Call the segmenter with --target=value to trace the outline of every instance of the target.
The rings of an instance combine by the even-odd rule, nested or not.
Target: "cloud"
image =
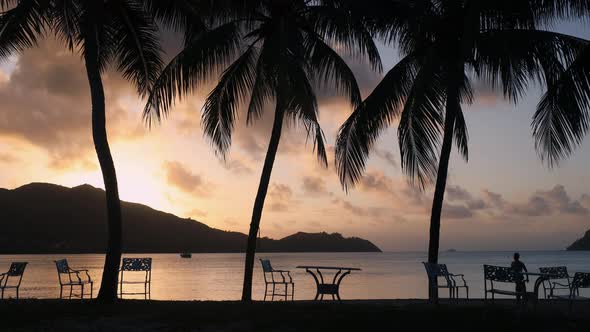
[[[244,174],[249,174],[253,173],[253,171],[243,160],[237,159],[233,159],[225,162],[222,162],[223,167],[229,171],[235,174],[243,175]]]
[[[463,205],[454,205],[449,203],[445,203],[443,207],[442,213],[442,217],[444,218],[457,219],[465,219],[473,217],[474,214],[473,214],[472,210]]]
[[[303,190],[305,193],[314,195],[323,194],[327,193],[326,185],[325,181],[321,177],[305,176],[304,175],[302,185]]]
[[[448,185],[446,188],[446,198],[450,201],[464,201],[471,200],[473,197],[466,189],[460,186],[456,185]]]
[[[285,184],[275,183],[271,183],[268,193],[269,209],[270,211],[279,212],[284,212],[290,210],[288,209],[296,203],[293,200],[293,192],[290,186]]]
[[[394,154],[388,151],[376,148],[375,150],[375,154],[382,159],[386,161],[388,165],[392,166],[395,170],[399,169],[399,163],[397,159],[394,155]]]
[[[375,191],[380,193],[393,194],[393,183],[392,179],[385,175],[382,171],[370,170],[364,175],[359,184],[359,188],[364,191]]]
[[[168,161],[163,164],[163,167],[166,173],[166,179],[169,184],[174,186],[186,193],[194,194],[200,196],[209,196],[213,188],[211,184],[207,182],[199,174],[194,174],[185,168],[181,163],[174,161]]]
[[[74,167],[89,168],[97,168],[96,162],[89,160],[94,159],[94,153],[91,130],[91,109],[89,87],[82,61],[79,56],[67,51],[59,42],[49,39],[41,42],[39,46],[26,51],[16,59],[15,68],[10,74],[9,79],[0,82],[0,136],[14,137],[23,140],[47,151],[50,160],[48,166],[57,169],[65,169]],[[108,70],[103,77],[106,97],[107,121],[108,134],[111,139],[118,137],[137,137],[144,134],[139,114],[131,115],[120,105],[119,99],[130,96],[135,96],[135,90],[118,75]],[[135,125],[130,125],[129,118],[134,118]]]

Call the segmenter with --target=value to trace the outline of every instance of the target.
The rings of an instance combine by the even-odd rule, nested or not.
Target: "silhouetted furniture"
[[[68,298],[77,297],[83,299],[85,294],[84,290],[86,285],[90,285],[90,298],[94,297],[93,296],[93,282],[91,278],[86,269],[75,270],[70,268],[66,259],[62,259],[60,260],[54,261],[56,265],[60,287],[60,294],[59,298],[63,300],[63,291],[64,287],[70,287],[69,296]],[[76,296],[73,292],[74,287],[80,287],[80,294]],[[85,272],[85,276],[81,276],[81,272]]]
[[[339,293],[340,285],[344,277],[348,275],[353,271],[362,271],[358,268],[341,267],[313,266],[297,266],[297,268],[305,269],[307,273],[311,274],[314,279],[316,283],[316,294],[314,300],[319,300],[317,299],[323,300],[323,295],[331,295],[333,300],[337,299],[340,301],[341,299]],[[331,283],[326,282],[322,273],[321,270],[332,271],[336,271]]]
[[[569,293],[571,285],[570,277],[567,270],[567,266],[558,266],[556,267],[540,267],[539,270],[542,273],[551,275],[551,277],[543,283],[544,296],[546,300],[547,299],[551,298],[554,294],[556,290],[565,290]],[[559,279],[559,282],[554,281]]]
[[[526,289],[522,291],[499,289],[496,283],[510,283],[513,287],[518,282],[522,282],[524,278],[523,274],[516,272],[510,267],[505,267],[488,265],[484,265],[484,298],[487,302],[488,294],[490,294],[493,301],[496,294],[503,295],[514,296],[518,299],[520,297],[526,299]]]
[[[15,289],[16,295],[16,299],[20,298],[19,297],[19,290],[26,266],[29,263],[25,262],[12,262],[8,271],[4,273],[0,274],[0,291],[1,295],[0,298],[3,299],[4,295],[6,289]]]
[[[119,295],[120,299],[125,295],[144,295],[144,299],[151,299],[151,276],[152,258],[123,258],[120,270]],[[142,292],[135,290],[124,292],[123,287],[124,284],[135,285],[143,284],[144,291]],[[124,280],[125,275],[129,275],[129,273],[133,273],[130,275],[135,275],[143,273],[141,281],[135,278],[131,280]]]
[[[290,271],[284,270],[280,270],[274,269],[268,259],[260,259],[261,264],[262,266],[265,284],[265,288],[264,301],[266,301],[267,296],[271,296],[271,301],[273,301],[275,296],[279,296],[284,297],[284,300],[287,301],[290,295],[292,302],[294,299],[294,283],[290,274]],[[277,293],[277,287],[284,287],[284,293]],[[291,287],[291,291],[289,295],[289,285]],[[269,290],[271,292],[269,295]]]
[[[464,287],[467,300],[469,297],[469,289],[463,274],[455,274],[449,273],[446,264],[436,264],[425,262],[423,262],[425,268],[428,276],[429,288],[431,291],[435,291],[439,288],[449,288],[449,299],[459,299],[459,289]]]
[[[569,301],[569,308],[571,311],[574,301],[579,300],[590,300],[590,298],[581,296],[579,294],[579,288],[590,288],[590,273],[580,272],[576,272],[574,275],[570,284],[569,293],[568,295],[553,295],[552,298],[555,299],[563,299]]]

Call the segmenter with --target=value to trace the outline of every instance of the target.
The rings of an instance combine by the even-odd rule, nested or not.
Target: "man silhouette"
[[[511,264],[511,268],[518,273],[516,280],[516,286],[515,290],[520,295],[516,295],[517,301],[520,301],[521,295],[526,295],[526,286],[525,282],[529,282],[527,274],[526,279],[524,277],[521,273],[528,271],[524,263],[520,259],[520,253],[516,252],[513,257],[514,259]]]

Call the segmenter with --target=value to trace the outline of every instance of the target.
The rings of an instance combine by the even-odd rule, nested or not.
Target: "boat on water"
[[[180,253],[180,257],[183,258],[190,258],[192,257],[192,253],[184,252],[185,253]]]

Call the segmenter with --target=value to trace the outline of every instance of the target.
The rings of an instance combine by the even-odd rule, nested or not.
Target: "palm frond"
[[[586,48],[561,76],[558,80],[549,85],[548,90],[543,96],[534,115],[532,125],[536,149],[542,160],[546,161],[550,167],[558,165],[560,161],[571,155],[574,150],[583,140],[588,131],[590,124],[590,46]]]
[[[225,70],[219,81],[219,82],[207,98],[203,107],[202,122],[205,134],[210,138],[217,153],[224,157],[231,145],[232,132],[235,122],[237,110],[240,105],[249,94],[256,79],[256,62],[258,55],[258,49],[251,44],[244,53]]]
[[[309,60],[310,73],[325,85],[331,84],[339,91],[347,95],[353,108],[357,106],[362,102],[361,93],[354,74],[340,55],[329,46],[318,36],[314,34],[309,34],[306,39],[304,44]]]
[[[209,79],[222,68],[226,66],[235,55],[240,45],[241,37],[238,24],[230,22],[216,28],[194,40],[188,45],[166,65],[153,85],[143,113],[144,120],[149,123],[158,122],[169,113],[177,98],[182,99],[184,95],[196,89],[200,83]]]
[[[556,80],[564,69],[562,63],[570,63],[587,43],[581,39],[549,31],[533,30],[522,30],[489,31],[481,34],[476,42],[477,50],[474,61],[474,70],[480,77],[488,82],[494,87],[501,85],[505,96],[516,103],[524,93],[531,82],[536,82],[543,84]]]
[[[73,0],[54,0],[51,16],[52,21],[51,25],[56,33],[57,37],[63,41],[71,52],[74,50],[80,41],[80,35],[81,33],[79,23],[81,19],[82,9],[77,1]]]
[[[118,64],[118,70],[122,73],[124,78],[128,79],[136,85],[140,96],[145,96],[149,91],[156,80],[157,79],[163,65],[161,57],[162,52],[158,38],[157,27],[140,2],[126,1],[110,1],[108,10],[113,13],[114,18],[111,23],[112,35],[114,39],[114,45],[113,54]]]
[[[16,52],[20,52],[25,49],[36,45],[38,37],[45,31],[49,9],[49,1],[39,0],[22,0],[17,3],[10,1],[5,1],[2,5],[9,9],[0,14],[0,59],[4,59]]]
[[[286,77],[279,80],[287,86],[282,87],[280,91],[285,91],[288,96],[279,96],[286,101],[287,115],[292,117],[294,120],[302,123],[307,133],[307,138],[313,139],[313,149],[317,156],[319,162],[327,168],[327,158],[325,144],[325,137],[318,120],[318,108],[317,99],[307,74],[303,68],[303,64],[295,59],[290,59],[289,64],[286,69]]]
[[[382,80],[373,91],[350,116],[340,128],[336,142],[336,168],[343,188],[347,191],[357,183],[362,177],[371,148],[383,130],[399,115],[405,101],[410,92],[419,68],[419,58],[415,55],[408,55],[399,62],[384,76]]]
[[[442,132],[443,118],[443,111],[445,103],[446,87],[440,68],[435,61],[430,61],[427,65],[422,66],[416,77],[403,109],[398,129],[398,137],[400,148],[402,170],[408,175],[412,184],[417,184],[422,190],[436,179],[438,162],[438,149]]]
[[[314,32],[318,34],[327,40],[334,41],[336,45],[341,46],[344,51],[360,57],[366,58],[374,69],[380,73],[383,69],[378,49],[362,15],[355,15],[355,12],[350,9],[343,6],[326,5],[312,6],[307,6],[307,18],[312,26]]]

